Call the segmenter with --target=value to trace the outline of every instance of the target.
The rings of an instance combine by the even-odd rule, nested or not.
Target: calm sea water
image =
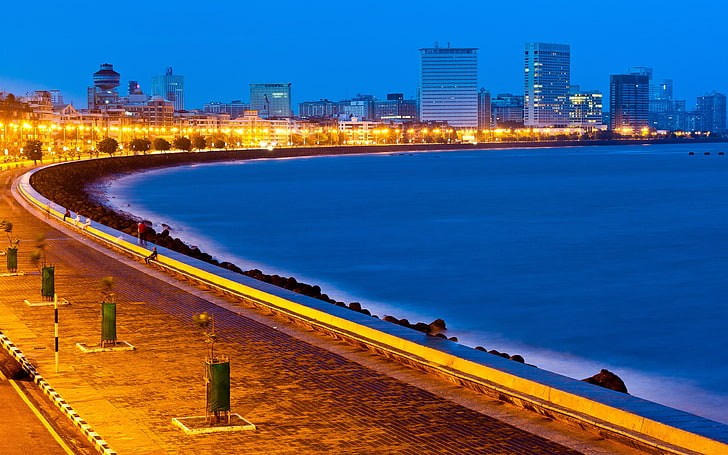
[[[461,343],[523,355],[529,363],[582,380],[605,367],[623,377],[632,394],[728,423],[728,331],[728,154],[728,144],[702,144],[563,148],[387,154],[258,161],[178,167],[125,177],[111,182],[108,190],[113,205],[174,229],[173,233],[222,260],[320,285],[330,296],[343,301],[359,301],[374,313],[425,322],[441,317]]]

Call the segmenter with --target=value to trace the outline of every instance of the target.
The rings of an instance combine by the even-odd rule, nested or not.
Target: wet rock
[[[488,352],[487,351],[484,347],[480,346],[478,346],[473,349],[477,350],[482,351],[484,352]]]
[[[388,315],[387,315],[382,319],[385,321],[397,324],[399,324],[399,320],[392,316]]]
[[[622,380],[615,374],[603,368],[599,373],[589,378],[583,379],[582,381],[620,392],[628,394],[626,386]]]
[[[525,363],[525,359],[520,355],[517,354],[512,356],[511,355],[510,359],[520,363]]]

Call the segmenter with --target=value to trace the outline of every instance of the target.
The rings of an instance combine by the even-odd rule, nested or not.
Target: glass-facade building
[[[292,117],[291,102],[291,83],[271,83],[267,84],[250,84],[250,109],[258,111],[259,116],[263,118],[288,118]]]
[[[525,75],[524,94],[524,127],[567,127],[569,123],[569,115],[570,107],[569,98],[570,76],[570,46],[562,44],[533,42],[525,43],[524,71]]]
[[[649,127],[649,107],[650,79],[648,75],[632,74],[626,75],[610,75],[610,107],[611,113],[610,126],[612,130],[626,129],[638,132]]]
[[[478,69],[477,48],[441,48],[437,47],[419,49],[420,55],[419,106],[420,111],[419,116],[421,122],[446,122],[453,127],[474,128],[478,127]]]
[[[151,94],[152,96],[156,95],[161,96],[164,100],[172,102],[175,111],[180,111],[185,110],[184,91],[184,76],[178,75],[174,75],[171,67],[166,69],[166,74],[162,76],[156,76],[152,78],[151,87]]]

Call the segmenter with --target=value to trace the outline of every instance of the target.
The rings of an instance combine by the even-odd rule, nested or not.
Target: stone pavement
[[[56,266],[56,293],[72,304],[60,309],[60,371],[55,373],[53,346],[53,308],[27,306],[23,300],[40,301],[40,275],[0,277],[0,329],[19,347],[49,382],[118,454],[523,454],[632,453],[626,448],[572,430],[546,420],[441,382],[338,342],[302,330],[185,283],[181,283],[141,263],[114,254],[83,239],[72,228],[46,222],[30,214],[8,195],[9,170],[0,174],[0,217],[14,222],[14,234],[22,239],[18,256],[20,271],[34,272],[28,258],[35,236],[45,233],[49,246],[49,261]],[[255,431],[187,436],[171,423],[172,418],[204,414],[203,361],[207,347],[191,316],[206,311],[215,315],[218,338],[216,350],[231,357],[231,409],[258,426]],[[100,279],[112,275],[116,283],[118,339],[134,344],[136,351],[83,354],[75,347],[75,343],[97,343],[100,338]]]

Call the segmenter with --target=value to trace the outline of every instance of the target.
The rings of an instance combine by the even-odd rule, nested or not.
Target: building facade
[[[518,128],[523,126],[524,112],[524,97],[520,95],[514,95],[507,92],[502,94],[497,94],[496,98],[491,98],[490,104],[491,106],[491,124],[496,127]]]
[[[102,64],[97,72],[93,74],[94,86],[87,89],[88,110],[96,110],[108,108],[113,108],[117,107],[119,100],[119,95],[117,88],[120,84],[120,74],[113,69],[113,65],[109,64]]]
[[[387,94],[387,100],[374,101],[373,106],[373,119],[387,123],[394,123],[413,122],[417,120],[417,105],[415,100],[405,100],[403,94],[399,93]]]
[[[151,96],[161,96],[163,99],[171,102],[175,111],[180,111],[185,110],[184,89],[184,76],[178,75],[174,75],[171,66],[166,71],[165,75],[153,77],[151,85]]]
[[[491,127],[491,118],[492,114],[491,103],[491,97],[490,92],[482,88],[481,88],[478,94],[478,125],[477,127],[479,130],[488,129]]]
[[[207,113],[224,114],[228,114],[230,119],[234,119],[244,115],[246,111],[250,110],[250,103],[244,103],[238,99],[229,103],[214,102],[205,104],[203,107],[203,112]]]
[[[435,48],[426,48],[420,49],[419,107],[420,111],[419,117],[421,122],[446,122],[453,127],[475,128],[478,124],[478,69],[477,48],[439,48],[436,44]]]
[[[548,127],[566,127],[569,123],[570,49],[569,45],[549,43],[530,42],[525,44],[524,72],[525,76],[524,89],[524,126],[541,128]]]
[[[650,80],[649,76],[640,74],[629,74],[625,75],[610,75],[610,109],[611,113],[610,124],[610,129],[637,133],[649,127],[649,106]]]
[[[726,132],[726,95],[719,93],[713,92],[697,98],[697,111],[700,115],[701,121],[701,131],[722,134]]]
[[[291,108],[291,83],[272,83],[270,84],[250,84],[250,109],[258,111],[260,118],[289,118],[293,116]]]
[[[599,129],[603,126],[602,122],[603,108],[603,94],[599,91],[583,91],[577,86],[572,86],[570,91],[569,100],[570,107],[568,127],[583,128],[588,130]]]

